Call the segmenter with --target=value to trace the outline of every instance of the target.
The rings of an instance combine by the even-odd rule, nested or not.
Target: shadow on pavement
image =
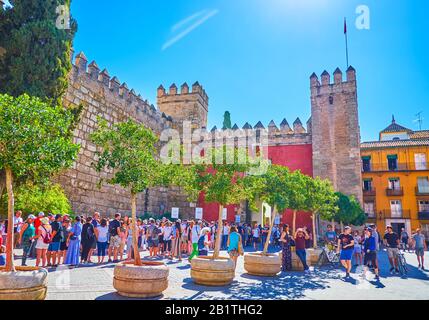
[[[112,293],[105,294],[96,298],[95,300],[134,300],[138,301],[145,300],[159,300],[163,298],[163,295],[157,297],[151,298],[134,298],[124,297],[120,295],[116,292],[112,292]]]

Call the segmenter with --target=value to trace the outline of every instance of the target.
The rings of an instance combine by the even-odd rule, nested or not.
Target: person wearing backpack
[[[49,219],[45,217],[40,220],[41,224],[38,229],[36,239],[37,237],[36,250],[36,266],[38,267],[40,263],[41,261],[42,263],[42,267],[46,267],[47,257],[47,250],[52,240],[52,229],[49,222]]]
[[[201,230],[201,235],[199,236],[198,243],[198,256],[206,256],[208,255],[209,247],[210,243],[208,235],[210,232],[210,228],[206,227]]]
[[[52,265],[54,267],[56,267],[59,263],[59,254],[61,242],[64,240],[64,233],[62,223],[62,215],[58,213],[55,217],[55,221],[51,223],[52,233],[52,241],[49,245],[47,253],[47,257],[48,267]],[[57,255],[58,257],[58,263],[57,260]]]
[[[81,239],[82,248],[81,263],[91,263],[91,256],[89,256],[91,249],[96,241],[96,238],[93,224],[92,223],[92,217],[87,217],[86,222],[83,226],[82,230]]]

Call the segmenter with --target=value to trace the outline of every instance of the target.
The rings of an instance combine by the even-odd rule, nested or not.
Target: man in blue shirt
[[[377,243],[376,239],[373,235],[373,232],[372,228],[367,228],[365,229],[364,252],[365,256],[364,257],[364,268],[363,277],[365,278],[368,267],[370,263],[373,267],[376,275],[376,279],[379,280],[379,273],[377,255]]]

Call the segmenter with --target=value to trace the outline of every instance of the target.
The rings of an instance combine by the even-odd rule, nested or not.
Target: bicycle
[[[398,269],[401,275],[405,275],[408,273],[408,269],[407,264],[404,253],[401,250],[402,246],[399,246],[398,250],[398,254],[397,259]]]
[[[320,254],[318,259],[317,266],[320,267],[325,264],[329,263],[334,267],[336,267],[340,260],[340,255],[336,250],[336,245],[331,244],[327,244],[323,249],[322,253]]]

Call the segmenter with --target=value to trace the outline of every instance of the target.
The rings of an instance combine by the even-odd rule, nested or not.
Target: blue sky
[[[377,140],[378,132],[390,123],[393,113],[397,122],[412,129],[419,129],[414,121],[416,113],[423,111],[423,128],[429,128],[429,44],[428,40],[429,20],[426,16],[429,9],[429,1],[385,0],[229,0],[127,0],[118,5],[112,1],[90,0],[72,0],[72,13],[80,25],[74,45],[76,51],[84,51],[89,60],[95,60],[101,68],[107,67],[111,76],[115,75],[156,105],[156,89],[161,84],[168,88],[173,82],[179,86],[185,81],[190,85],[198,80],[205,88],[210,98],[209,115],[209,127],[222,124],[224,110],[230,110],[233,122],[242,127],[247,120],[252,126],[260,120],[266,125],[273,119],[278,125],[284,117],[291,123],[298,117],[305,123],[310,115],[309,77],[313,71],[320,75],[325,69],[331,73],[338,67],[346,69],[343,28],[344,16],[348,19],[350,62],[357,70],[360,117],[362,140]],[[370,30],[358,30],[355,26],[357,6],[364,4],[370,9]]]

